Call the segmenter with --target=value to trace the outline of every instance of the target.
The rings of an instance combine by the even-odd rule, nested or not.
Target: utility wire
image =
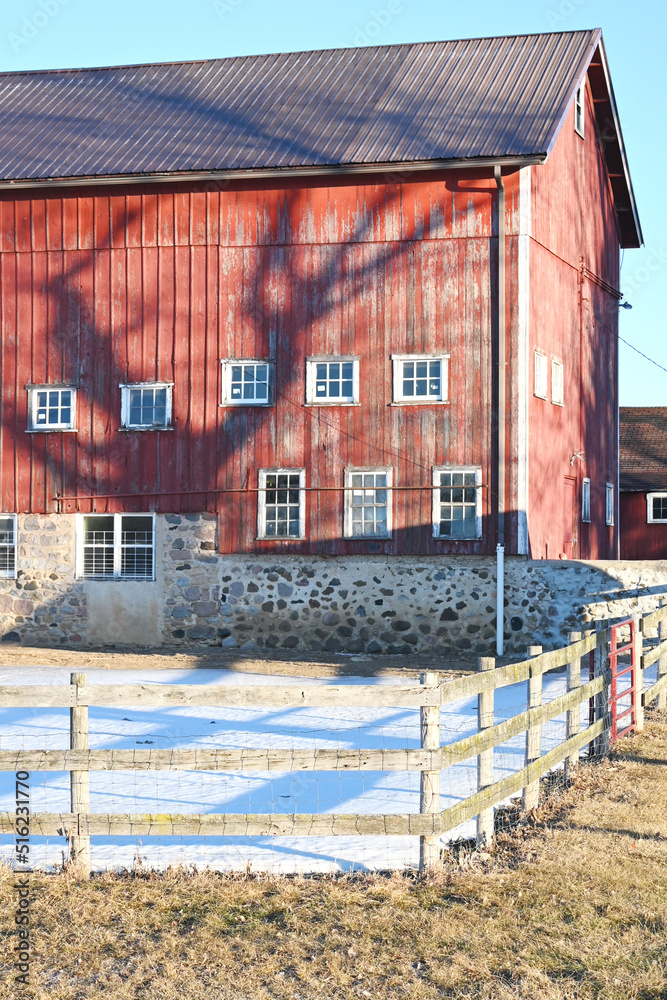
[[[617,334],[619,340],[621,341],[645,359],[647,360],[663,371],[667,373],[667,367],[662,365],[646,354],[644,353],[624,338]]]

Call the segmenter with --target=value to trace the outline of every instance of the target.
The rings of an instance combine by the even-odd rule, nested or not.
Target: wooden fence
[[[421,869],[438,865],[440,837],[476,816],[478,845],[490,843],[494,829],[494,806],[521,791],[525,810],[537,806],[540,778],[564,762],[568,773],[576,766],[583,746],[595,745],[599,754],[607,751],[609,735],[608,672],[609,624],[598,621],[595,631],[571,634],[568,646],[546,653],[532,646],[528,660],[496,668],[494,658],[480,658],[478,673],[442,682],[436,672],[423,673],[420,683],[394,685],[258,686],[126,685],[88,684],[86,674],[73,673],[70,686],[38,685],[0,686],[0,707],[70,708],[70,750],[0,750],[0,770],[17,772],[70,771],[71,775],[71,812],[32,814],[30,834],[67,837],[71,858],[90,868],[90,836],[240,836],[419,835]],[[421,772],[420,814],[97,814],[89,812],[89,771],[169,770],[243,772],[352,771]],[[238,708],[352,707],[421,709],[421,749],[167,749],[88,749],[88,706],[117,708],[196,706]],[[667,606],[641,619],[637,615],[638,690],[643,693],[637,712],[637,729],[643,725],[643,707],[655,701],[661,709],[667,707]],[[478,733],[442,746],[440,736],[440,707],[473,697],[478,699]],[[440,776],[443,769],[477,757],[478,791],[446,809],[440,810]],[[494,780],[493,749],[526,732],[525,767],[499,780]],[[494,724],[494,699],[497,689],[528,681],[528,710]],[[542,726],[567,713],[566,739],[546,754],[541,753]],[[567,668],[567,693],[542,704],[543,675]],[[584,730],[580,730],[581,704],[595,700],[595,718]],[[643,669],[658,661],[658,680],[648,690],[643,690]],[[15,833],[17,820],[13,813],[0,813],[0,833]],[[581,684],[582,659],[588,663],[593,653],[593,679]],[[657,626],[659,643],[645,650],[644,635]]]

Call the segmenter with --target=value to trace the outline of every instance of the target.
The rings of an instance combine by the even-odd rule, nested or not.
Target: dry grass
[[[32,875],[35,955],[29,989],[15,987],[9,956],[13,940],[7,937],[0,997],[69,1000],[149,998],[153,1000],[247,1000],[333,998],[503,998],[642,1000],[667,998],[667,721],[664,716],[650,720],[643,735],[622,741],[610,760],[581,768],[574,786],[542,808],[530,824],[500,837],[492,858],[460,851],[439,877],[422,880],[406,875],[278,879],[169,872],[164,875],[107,875],[86,881],[67,871],[53,876]],[[12,877],[5,871],[0,878],[2,934],[12,935],[13,907]]]

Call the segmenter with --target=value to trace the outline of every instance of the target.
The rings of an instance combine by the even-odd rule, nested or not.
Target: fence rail
[[[608,747],[610,725],[608,689],[610,628],[599,622],[595,630],[583,636],[572,632],[568,646],[545,653],[533,646],[529,660],[497,668],[492,658],[481,659],[479,672],[443,683],[435,672],[422,675],[422,682],[383,687],[368,685],[328,685],[208,686],[135,684],[129,685],[88,684],[86,674],[72,673],[70,685],[0,686],[0,707],[70,708],[70,750],[0,750],[0,770],[22,772],[70,771],[71,813],[35,813],[30,820],[31,834],[67,837],[71,856],[89,868],[91,836],[344,836],[349,835],[420,836],[420,866],[428,869],[438,863],[440,837],[477,816],[477,843],[488,843],[493,836],[493,808],[520,791],[526,810],[537,805],[540,778],[564,762],[569,772],[576,765],[581,749],[594,743],[603,753]],[[89,772],[116,770],[263,772],[343,771],[420,772],[420,813],[403,814],[94,814],[89,811]],[[168,749],[88,749],[88,706],[123,708],[136,707],[314,708],[404,708],[421,710],[421,749]],[[643,706],[656,702],[659,708],[667,707],[667,602],[662,602],[658,611],[635,621],[638,692],[642,692],[637,718],[641,729]],[[478,791],[455,805],[440,810],[440,774],[444,769],[476,757],[478,762]],[[441,746],[440,707],[474,697],[478,699],[478,733]],[[493,749],[526,732],[525,767],[499,780],[493,780]],[[497,689],[528,681],[528,709],[494,725],[494,699]],[[567,714],[567,738],[543,755],[541,751],[543,724]],[[567,667],[567,693],[543,704],[543,675]],[[0,834],[15,832],[16,815],[0,812]],[[581,704],[595,704],[595,718],[581,731]],[[643,670],[658,662],[657,682],[643,690]],[[643,652],[645,633],[657,626],[659,643]],[[590,661],[595,663],[594,677],[582,686],[581,667]]]

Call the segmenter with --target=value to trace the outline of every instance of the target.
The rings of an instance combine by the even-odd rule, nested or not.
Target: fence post
[[[420,814],[436,815],[440,813],[440,770],[420,772]],[[420,710],[421,734],[421,748],[429,750],[440,750],[440,705],[433,706],[422,706]],[[435,869],[439,865],[440,833],[420,836],[420,871]],[[421,685],[439,688],[438,675],[432,671],[421,675]]]
[[[525,761],[526,767],[541,756],[541,723],[528,728],[526,735],[526,744]],[[528,709],[540,708],[542,704],[543,677],[541,668],[536,672],[531,666],[531,672],[529,680]],[[535,809],[539,803],[539,778],[525,786],[522,797],[522,807],[525,812]],[[529,656],[538,657],[542,652],[542,646],[537,645],[528,647]]]
[[[635,695],[635,711],[636,731],[642,731],[644,728],[644,708],[643,703],[644,681],[643,662],[642,658],[643,650],[643,633],[642,629],[643,623],[641,615],[638,614],[633,616],[634,626],[634,640],[633,657],[635,665],[635,674],[634,678],[636,690]]]
[[[90,838],[86,835],[81,835],[79,816],[89,814],[89,771],[70,771],[71,811],[75,816],[77,832],[70,835],[70,858],[84,869],[86,873],[90,873]],[[88,707],[77,705],[70,709],[70,750],[88,750]],[[87,675],[83,673],[71,673],[71,683],[75,689],[75,702],[78,702],[87,682]]]
[[[581,686],[581,678],[582,658],[576,658],[568,664],[567,681],[567,689],[568,693],[575,690]],[[569,739],[577,735],[580,731],[580,724],[581,706],[580,704],[568,710],[567,717],[567,727],[566,738]],[[579,751],[574,751],[567,759],[565,765],[565,781],[570,781],[578,764],[579,756]],[[581,632],[570,632],[569,637],[569,643],[573,644],[580,641],[582,637]]]
[[[491,806],[480,811],[477,817],[476,840],[478,847],[490,846],[494,835],[494,808]],[[478,727],[479,731],[490,728],[494,725],[494,688],[480,692],[478,696]],[[478,792],[493,784],[494,776],[493,758],[494,750],[491,748],[481,752],[478,756]],[[480,657],[478,661],[478,670],[482,672],[493,671],[495,667],[495,658],[487,657]]]
[[[657,679],[659,680],[667,674],[667,654],[662,654],[658,660]],[[667,639],[667,621],[663,619],[658,623],[658,640],[660,644]],[[667,709],[667,689],[663,689],[658,696],[656,706],[659,710],[663,710]],[[661,608],[667,607],[667,599],[661,598],[659,603]]]
[[[604,676],[604,685],[602,691],[595,696],[595,720],[606,719],[606,724],[595,744],[595,753],[599,756],[608,755],[610,746],[611,725],[609,697],[610,672],[608,650],[608,642],[602,642],[602,635],[607,633],[608,621],[598,620],[595,624],[597,643],[594,655],[594,677]]]

